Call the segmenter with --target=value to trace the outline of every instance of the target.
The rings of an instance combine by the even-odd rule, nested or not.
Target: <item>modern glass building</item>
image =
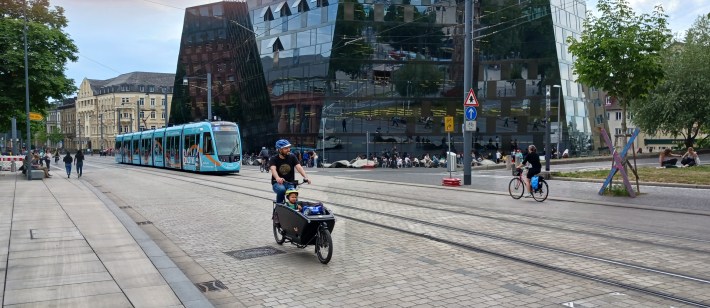
[[[287,138],[298,148],[324,150],[327,161],[353,158],[357,155],[389,151],[396,147],[399,153],[439,155],[447,149],[444,116],[454,116],[453,149],[462,152],[463,99],[468,89],[463,86],[464,38],[464,2],[459,0],[248,0],[244,2],[221,2],[187,9],[176,82],[175,104],[172,119],[194,120],[205,116],[206,91],[190,85],[183,88],[183,97],[179,96],[183,76],[199,77],[209,71],[220,75],[220,95],[213,94],[213,113],[223,119],[239,122],[244,130],[247,151],[254,151],[278,138]],[[593,131],[581,85],[575,83],[565,37],[579,35],[585,13],[584,0],[481,0],[476,2],[475,69],[476,92],[481,106],[478,110],[478,129],[474,138],[475,148],[486,155],[498,148],[506,152],[514,145],[521,147],[531,144],[543,147],[545,125],[552,124],[554,146],[561,132],[560,146],[575,151],[586,150]],[[551,105],[550,122],[544,117],[547,100]],[[564,119],[561,131],[557,131],[558,101],[560,118]]]

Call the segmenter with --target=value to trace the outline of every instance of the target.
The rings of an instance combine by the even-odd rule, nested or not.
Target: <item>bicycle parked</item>
[[[524,174],[522,168],[516,168],[513,174],[514,178],[509,182],[509,186],[508,188],[510,196],[514,199],[520,199],[524,195],[525,191],[525,184],[523,178]],[[533,189],[532,196],[536,202],[542,202],[546,200],[548,196],[549,190],[548,185],[544,179],[538,175],[535,175],[531,180],[531,184]],[[536,181],[538,185],[533,185]]]

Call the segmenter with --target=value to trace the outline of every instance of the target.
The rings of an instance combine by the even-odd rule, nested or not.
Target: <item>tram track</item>
[[[665,292],[649,287],[626,283],[622,281],[563,267],[529,257],[522,257],[513,253],[502,252],[485,246],[469,244],[470,239],[452,240],[452,238],[460,238],[462,234],[468,237],[472,236],[493,241],[499,241],[536,250],[541,250],[551,254],[561,254],[571,258],[580,258],[587,262],[605,263],[607,267],[621,267],[620,273],[622,277],[628,272],[644,272],[653,277],[664,276],[674,284],[684,284],[692,290],[699,286],[706,289],[710,283],[707,278],[688,275],[595,256],[504,237],[498,235],[445,225],[389,213],[383,213],[366,209],[356,206],[328,201],[328,204],[341,210],[336,213],[338,217],[423,238],[447,244],[475,252],[484,253],[554,271],[578,277],[632,290],[690,305],[702,307],[710,307],[706,301],[694,299],[687,296]],[[264,194],[247,193],[234,188],[233,184],[211,178],[209,182],[194,174],[185,174],[166,176],[166,172],[157,172],[132,168],[126,168],[138,172],[156,174],[173,179],[261,199],[271,201],[273,196],[272,192],[263,189],[263,185],[259,187],[242,187],[255,191],[264,192]],[[423,232],[412,230],[411,225],[424,226],[433,232]],[[230,178],[254,183],[255,178],[241,177]],[[402,221],[410,227],[398,226],[398,223],[392,223],[391,219]],[[356,213],[364,213],[377,219],[367,219]],[[392,202],[391,200],[371,198],[383,202]],[[450,209],[450,213],[461,214]],[[427,209],[434,211],[442,209]],[[221,187],[226,184],[230,187]]]

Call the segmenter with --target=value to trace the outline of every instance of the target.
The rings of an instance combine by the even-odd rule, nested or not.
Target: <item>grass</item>
[[[655,167],[639,167],[637,171],[639,176],[639,181],[644,182],[671,183],[710,185],[710,166],[695,166],[697,167],[679,168],[664,168],[660,169]],[[588,171],[574,172],[553,172],[551,176],[556,177],[584,178],[591,179],[606,179],[609,173],[609,169],[603,170]],[[617,172],[614,178],[615,181],[622,181],[621,173]],[[631,171],[627,169],[630,181],[635,181],[635,177]]]

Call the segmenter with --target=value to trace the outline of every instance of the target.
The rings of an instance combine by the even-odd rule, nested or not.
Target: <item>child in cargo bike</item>
[[[295,189],[291,188],[285,192],[286,198],[284,205],[296,211],[301,212],[305,215],[317,215],[324,214],[322,204],[318,203],[304,202],[298,200],[298,196],[299,192]]]

